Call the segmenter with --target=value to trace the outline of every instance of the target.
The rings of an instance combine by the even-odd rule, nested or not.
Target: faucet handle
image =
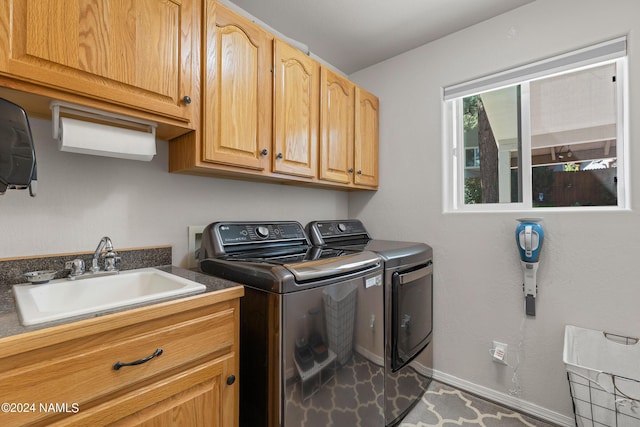
[[[116,252],[115,252],[111,250],[109,251],[103,255],[104,259],[105,271],[114,271],[118,270],[118,266],[119,262],[121,259]]]
[[[72,278],[84,274],[85,270],[85,264],[83,260],[81,259],[75,259],[71,261],[67,261],[65,264],[65,270],[70,270],[70,272],[69,277]]]

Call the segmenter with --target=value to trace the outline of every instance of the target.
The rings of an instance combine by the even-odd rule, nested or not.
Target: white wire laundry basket
[[[577,427],[636,427],[640,426],[640,345],[637,338],[629,337],[567,325],[565,330],[563,360],[566,367]]]

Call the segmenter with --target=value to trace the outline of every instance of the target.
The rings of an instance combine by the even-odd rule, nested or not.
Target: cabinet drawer
[[[53,404],[66,405],[70,411],[81,412],[85,408],[92,406],[90,402],[154,377],[160,378],[197,361],[203,361],[233,351],[235,336],[234,309],[230,308],[211,314],[199,315],[195,317],[180,315],[134,325],[105,333],[94,335],[18,355],[26,361],[24,366],[17,365],[15,360],[10,361],[0,360],[0,395],[8,398],[17,404],[35,404],[34,411],[2,414],[3,425],[22,425],[54,415],[41,410],[40,404],[48,405]],[[131,362],[148,357],[158,349],[162,349],[162,354],[144,363],[133,366],[124,366],[117,370],[113,368],[116,362]],[[168,321],[179,318],[176,322]]]
[[[172,426],[179,425],[190,426],[229,427],[234,425],[234,418],[226,417],[226,413],[232,411],[216,410],[224,401],[225,389],[236,385],[225,384],[228,370],[233,368],[232,356],[227,355],[167,377],[80,412],[75,416],[51,423],[50,427],[77,427],[107,425],[114,426]],[[193,411],[193,407],[210,408],[209,410]]]

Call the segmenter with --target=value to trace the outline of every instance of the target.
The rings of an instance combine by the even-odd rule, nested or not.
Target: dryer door
[[[395,272],[392,277],[392,332],[391,336],[392,344],[392,370],[395,372],[409,362],[424,349],[431,339],[433,316],[433,265],[431,261],[427,263],[404,271]]]

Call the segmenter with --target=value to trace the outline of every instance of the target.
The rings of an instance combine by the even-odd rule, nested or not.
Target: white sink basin
[[[74,281],[63,279],[56,280],[49,283],[36,285],[26,284],[14,285],[13,290],[21,320],[24,325],[32,325],[106,310],[171,297],[195,293],[205,290],[205,285],[153,268],[124,271],[116,275],[100,276]]]

